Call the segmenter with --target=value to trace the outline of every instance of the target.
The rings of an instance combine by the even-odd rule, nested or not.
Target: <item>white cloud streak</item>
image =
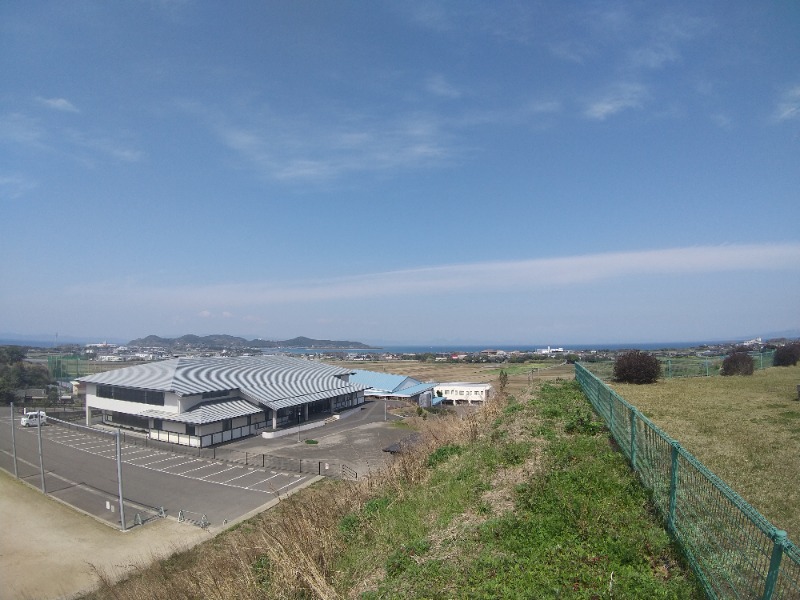
[[[80,113],[78,108],[68,100],[63,98],[47,98],[37,97],[36,100],[39,104],[47,108],[64,112]]]
[[[139,304],[187,306],[194,302],[200,303],[204,312],[242,307],[321,302],[340,300],[404,296],[422,297],[464,293],[475,289],[476,282],[480,282],[480,288],[498,293],[589,285],[606,281],[634,277],[679,276],[696,274],[747,271],[800,270],[800,243],[689,247],[635,252],[611,253],[555,258],[489,262],[419,268],[321,280],[293,282],[266,282],[170,287],[150,287],[131,282],[122,285],[118,282],[89,284],[73,290],[72,294],[91,294],[95,299],[118,298],[131,294]]]
[[[611,89],[603,94],[598,99],[589,102],[584,112],[585,117],[596,120],[603,120],[624,110],[631,109],[641,108],[643,99],[646,92],[645,87],[637,83],[624,83],[615,86]]]
[[[800,84],[784,93],[781,99],[778,103],[775,111],[774,116],[777,121],[785,121],[795,119],[800,119]]]

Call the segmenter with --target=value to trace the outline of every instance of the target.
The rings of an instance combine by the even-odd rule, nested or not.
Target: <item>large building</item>
[[[204,447],[257,433],[262,430],[298,425],[319,413],[334,413],[363,403],[366,385],[350,382],[351,370],[314,361],[282,356],[231,358],[181,358],[129,367],[79,378],[79,382],[86,387],[86,420],[89,425],[91,409],[101,409],[104,423],[148,431],[150,438],[198,447]]]

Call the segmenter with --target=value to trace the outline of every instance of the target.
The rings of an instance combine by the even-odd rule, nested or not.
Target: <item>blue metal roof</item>
[[[365,391],[365,395],[380,396],[390,396],[409,397],[414,396],[429,390],[435,387],[436,383],[422,383],[411,377],[400,375],[362,370],[356,370],[350,377],[350,383],[357,383],[370,387]]]

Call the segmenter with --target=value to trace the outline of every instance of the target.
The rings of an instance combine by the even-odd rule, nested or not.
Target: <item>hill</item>
[[[176,338],[164,338],[154,335],[129,341],[128,346],[149,347],[182,348],[189,347],[216,350],[228,348],[308,348],[331,349],[369,349],[374,348],[360,342],[332,340],[319,340],[301,336],[288,340],[282,340],[274,341],[259,339],[248,340],[241,337],[221,334],[202,336],[189,334]]]

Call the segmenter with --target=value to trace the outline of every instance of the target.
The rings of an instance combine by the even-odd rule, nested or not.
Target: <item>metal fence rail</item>
[[[783,600],[800,599],[800,549],[786,538],[786,532],[779,530],[699,461],[582,365],[575,364],[576,379],[596,411],[605,421],[615,440],[646,488],[651,491],[654,504],[665,520],[668,529],[680,546],[709,598]]]

